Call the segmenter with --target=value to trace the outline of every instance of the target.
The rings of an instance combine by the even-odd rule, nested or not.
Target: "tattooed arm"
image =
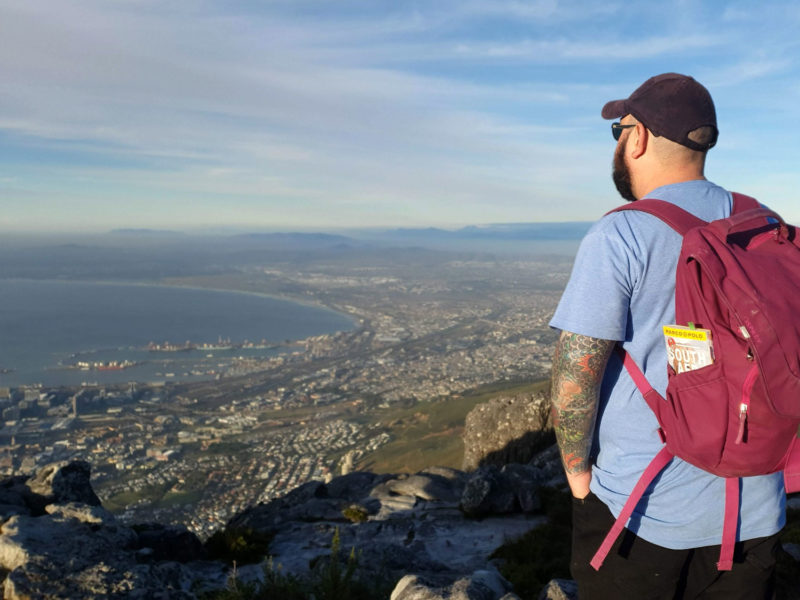
[[[554,427],[569,485],[575,497],[582,498],[588,494],[591,477],[590,456],[600,389],[606,365],[616,342],[579,335],[563,330],[557,344],[553,363],[551,401],[552,422]]]

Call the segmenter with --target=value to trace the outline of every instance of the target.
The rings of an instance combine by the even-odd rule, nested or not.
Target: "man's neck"
[[[704,174],[695,172],[691,173],[686,173],[679,175],[672,173],[666,176],[654,177],[648,180],[646,187],[647,191],[638,197],[641,199],[646,197],[654,190],[663,186],[687,182],[689,181],[706,180]]]

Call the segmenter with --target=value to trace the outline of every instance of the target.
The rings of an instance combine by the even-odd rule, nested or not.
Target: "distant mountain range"
[[[455,230],[447,230],[435,228],[415,228],[387,230],[386,234],[391,237],[409,238],[414,237],[423,239],[442,238],[456,240],[480,239],[485,240],[577,240],[582,238],[591,226],[592,222],[554,222],[552,223],[520,223],[494,224],[478,226],[474,225]]]
[[[284,232],[278,232],[276,233],[249,233],[236,236],[241,239],[246,239],[263,241],[295,243],[296,242],[308,244],[324,244],[326,245],[343,243],[348,244],[355,240],[346,236],[334,234],[320,233]]]
[[[363,246],[365,242],[374,243],[382,242],[423,244],[430,243],[477,240],[490,241],[535,241],[580,240],[591,226],[591,222],[560,222],[558,223],[518,223],[469,226],[454,230],[449,230],[438,228],[404,228],[381,230],[377,229],[348,231],[348,235],[321,233],[302,233],[298,232],[278,233],[255,233],[241,234],[238,238],[277,244],[308,247],[353,246]]]
[[[167,230],[143,228],[121,228],[111,230],[111,234],[133,235],[164,236],[183,235],[183,232],[175,230]]]
[[[591,222],[552,222],[548,223],[514,223],[479,225],[472,225],[453,230],[431,227],[423,228],[369,229],[356,229],[348,230],[346,235],[321,232],[253,232],[234,235],[233,239],[246,240],[282,245],[295,245],[313,247],[340,245],[363,245],[364,241],[375,242],[404,240],[418,243],[425,242],[468,240],[526,241],[577,240],[582,238],[591,226]],[[133,236],[166,236],[185,235],[182,231],[139,228],[112,229],[111,234]]]

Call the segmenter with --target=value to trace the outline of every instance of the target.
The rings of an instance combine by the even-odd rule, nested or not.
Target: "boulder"
[[[328,497],[344,500],[348,502],[358,502],[369,496],[369,493],[373,487],[391,478],[391,475],[381,475],[363,471],[355,471],[343,476],[335,478],[325,486],[325,492]]]
[[[461,498],[460,507],[466,516],[473,518],[480,518],[492,514],[505,514],[514,512],[516,505],[516,496],[509,480],[500,471],[497,467],[490,465],[479,468],[467,481]]]
[[[0,529],[0,566],[10,572],[4,583],[4,599],[55,598],[84,599],[125,598],[185,600],[197,598],[192,591],[196,581],[202,577],[188,567],[172,560],[148,564],[137,564],[136,549],[140,539],[133,530],[118,523],[115,517],[100,507],[72,503],[65,505],[48,505],[48,515],[38,517],[24,516],[11,517]]]
[[[388,480],[383,484],[389,492],[398,495],[413,496],[425,500],[431,501],[456,502],[459,494],[457,493],[451,480],[431,473],[423,474],[417,474]]]
[[[33,564],[13,570],[4,581],[4,598],[8,600],[25,600],[54,598],[74,600],[197,600],[197,596],[191,591],[193,583],[189,572],[179,563],[162,564],[157,566],[136,566],[129,568],[122,564],[100,562],[78,571],[63,569],[56,571],[52,565]]]
[[[538,600],[578,600],[577,582],[571,580],[557,579],[553,579],[548,584],[540,593]]]
[[[495,571],[476,571],[470,576],[461,578],[449,585],[438,585],[434,582],[415,575],[407,575],[400,580],[390,596],[390,600],[519,600],[519,597],[511,592],[511,585]]]
[[[463,469],[469,471],[488,464],[499,466],[511,463],[528,463],[536,453],[554,442],[554,436],[549,421],[549,395],[546,391],[532,394],[525,394],[508,397],[495,398],[486,403],[476,406],[466,417],[463,436],[465,449],[463,464]]]
[[[89,463],[82,461],[63,461],[48,465],[39,470],[36,474],[25,482],[25,486],[27,493],[23,492],[27,504],[34,515],[43,514],[45,505],[52,504],[64,504],[70,502],[77,502],[95,506],[99,506],[101,502],[94,492],[90,482],[91,469]]]
[[[328,497],[326,486],[322,481],[311,481],[294,489],[284,496],[268,502],[249,507],[229,520],[227,528],[250,528],[269,533],[276,531],[281,524],[291,520],[296,517],[302,520],[314,520],[315,515],[321,518],[326,518],[321,515],[333,516],[334,508],[330,502],[317,502]],[[310,502],[308,507],[303,506]]]
[[[217,589],[225,586],[225,575],[220,564],[203,563],[199,568],[180,563],[175,559],[190,560],[202,555],[202,546],[197,538],[185,529],[158,525],[147,526],[138,534],[101,506],[89,483],[89,464],[80,462],[48,465],[32,477],[10,478],[0,482],[0,497],[21,514],[12,515],[0,525],[0,568],[7,573],[2,587],[4,599],[20,600],[55,598],[74,599],[155,599],[182,600],[197,599],[194,588]],[[148,564],[140,564],[140,560],[146,556]],[[151,546],[143,550],[143,542]]]
[[[420,474],[429,475],[434,475],[456,483],[464,479],[465,473],[464,471],[448,467],[438,466],[430,466],[432,467],[427,467],[420,472]]]
[[[45,512],[61,520],[74,519],[79,522],[94,525],[115,525],[115,516],[101,506],[95,506],[83,504],[76,502],[70,502],[66,504],[53,504],[45,506]]]
[[[75,505],[70,505],[69,509],[63,512],[54,507],[52,514],[40,517],[16,516],[8,520],[0,529],[0,566],[10,571],[31,564],[40,564],[79,570],[104,561],[123,550],[136,548],[137,536],[131,529],[118,524],[112,515],[91,516],[91,506],[82,511]]]

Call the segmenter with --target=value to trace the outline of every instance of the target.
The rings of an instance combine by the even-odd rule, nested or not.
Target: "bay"
[[[209,379],[233,357],[269,356],[295,349],[287,341],[354,329],[353,319],[334,311],[258,294],[153,285],[66,281],[0,280],[0,387],[39,383],[46,385],[76,385],[87,382],[106,383]],[[137,364],[123,370],[83,370],[64,368],[79,362],[127,361]],[[215,349],[197,349],[179,352],[153,352],[146,349],[150,343],[181,345],[187,342],[216,345]],[[246,339],[259,347],[222,347],[229,345],[241,345]]]

